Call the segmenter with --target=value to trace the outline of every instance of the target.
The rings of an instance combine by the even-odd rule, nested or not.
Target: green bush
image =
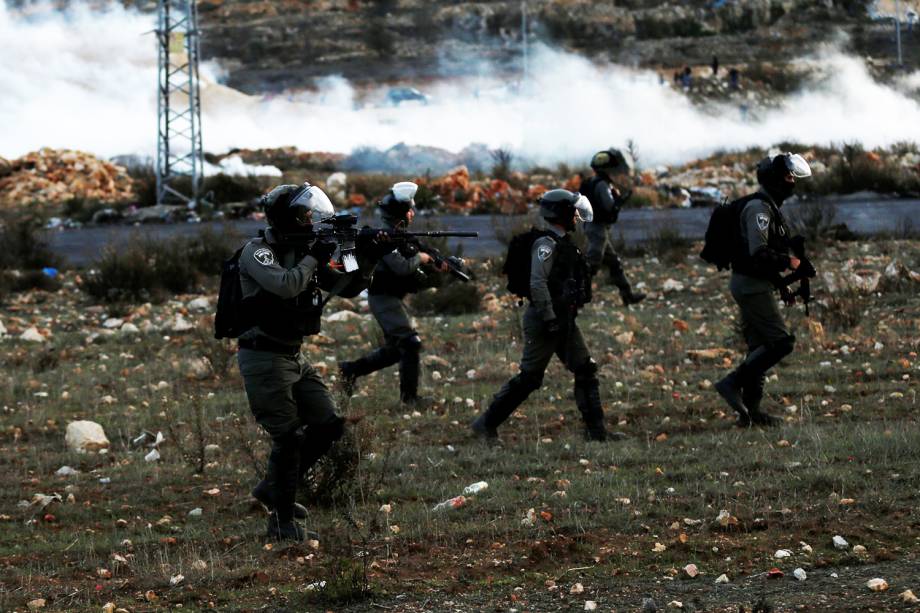
[[[190,292],[200,284],[205,277],[215,277],[219,274],[221,263],[232,254],[237,237],[207,229],[192,237],[181,237],[162,241],[146,238],[139,238],[120,248],[108,248],[94,264],[83,287],[91,297],[107,302],[131,302],[160,301],[173,294]]]
[[[647,239],[646,243],[646,247],[649,253],[653,254],[663,261],[668,263],[675,264],[684,262],[691,250],[693,242],[688,238],[680,234],[680,232],[670,227],[663,227]]]
[[[22,217],[16,218],[10,214],[0,217],[0,269],[7,270],[32,270],[47,267],[59,267],[62,262],[61,258],[52,252],[42,229],[42,224],[40,219],[33,217]]]
[[[422,315],[459,315],[480,312],[482,294],[477,285],[472,282],[465,283],[460,281],[456,281],[451,278],[441,287],[421,292],[413,296],[411,303],[415,312]]]

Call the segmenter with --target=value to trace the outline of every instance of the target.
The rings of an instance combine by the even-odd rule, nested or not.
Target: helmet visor
[[[575,204],[575,210],[578,219],[585,222],[589,222],[593,221],[593,209],[591,204],[587,197],[581,194]]]
[[[335,214],[334,207],[325,193],[318,187],[305,183],[292,197],[290,206],[293,218],[297,224],[302,226],[319,223]]]
[[[812,172],[810,167],[806,160],[801,155],[797,154],[788,153],[784,156],[787,170],[794,178],[806,178],[812,176]]]
[[[418,185],[412,182],[405,181],[407,182],[399,182],[393,185],[391,189],[396,200],[402,202],[411,202],[418,190]]]

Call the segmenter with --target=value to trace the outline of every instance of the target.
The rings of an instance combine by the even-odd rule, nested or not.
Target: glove
[[[561,329],[558,319],[552,319],[544,322],[544,327],[546,332],[552,335],[558,334]]]
[[[317,260],[322,265],[326,265],[330,260],[338,247],[337,242],[321,239],[317,239],[310,248],[309,254]]]

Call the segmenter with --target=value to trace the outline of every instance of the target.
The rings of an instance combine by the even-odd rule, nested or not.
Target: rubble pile
[[[45,148],[11,161],[0,159],[0,208],[36,203],[43,206],[58,205],[75,198],[82,198],[108,202],[123,201],[133,198],[133,181],[123,167],[101,160],[90,154],[72,150],[58,150]]]
[[[542,192],[538,186],[531,186],[526,192],[512,187],[510,183],[501,179],[484,179],[480,181],[472,181],[467,166],[461,166],[448,172],[446,176],[437,179],[417,178],[416,182],[429,188],[439,199],[447,211],[453,213],[476,212],[500,212],[506,214],[526,213],[528,204],[533,200],[532,196],[538,197]]]

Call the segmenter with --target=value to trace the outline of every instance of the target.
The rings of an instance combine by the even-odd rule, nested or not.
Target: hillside
[[[476,73],[484,62],[511,72],[521,70],[521,1],[517,0],[462,2],[447,0],[202,0],[200,4],[204,57],[218,59],[228,72],[229,85],[251,93],[304,87],[311,78],[339,73],[355,82],[417,80]],[[676,2],[663,0],[590,2],[586,0],[528,0],[527,4],[529,38],[617,63],[668,69],[688,65],[708,65],[715,54],[724,66],[767,62],[774,64],[796,59],[823,41],[838,38],[842,30],[854,52],[883,59],[893,53],[891,26],[869,20],[866,0],[729,0]]]

